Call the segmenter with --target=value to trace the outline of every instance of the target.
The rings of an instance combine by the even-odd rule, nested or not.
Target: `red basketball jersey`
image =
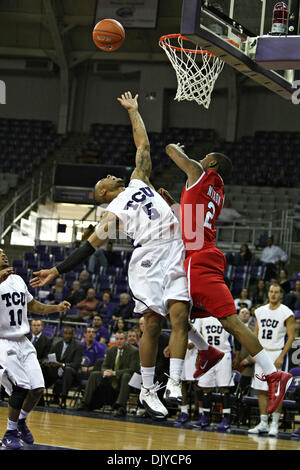
[[[216,231],[215,224],[218,217],[223,206],[224,198],[224,184],[220,175],[213,170],[209,170],[202,173],[198,180],[190,187],[185,186],[182,192],[181,201],[181,227],[183,240],[187,251],[187,255],[189,255],[192,240],[190,236],[194,231],[195,235],[199,231],[203,231],[204,226],[203,241],[203,248],[214,245]],[[202,206],[202,217],[199,217],[199,210],[196,209]]]

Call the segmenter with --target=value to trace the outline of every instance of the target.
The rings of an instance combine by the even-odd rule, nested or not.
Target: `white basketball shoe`
[[[164,419],[168,415],[168,411],[165,407],[161,402],[156,392],[161,388],[159,384],[157,383],[150,388],[146,388],[142,386],[141,391],[139,397],[141,403],[144,407],[150,416],[155,419]]]
[[[182,393],[181,380],[179,376],[174,375],[173,377],[169,377],[166,387],[164,395],[164,399],[168,402],[173,403],[182,404],[183,399],[182,397]]]

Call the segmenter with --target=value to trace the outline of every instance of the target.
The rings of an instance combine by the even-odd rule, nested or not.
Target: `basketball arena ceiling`
[[[92,30],[94,23],[94,16],[96,0],[0,0],[0,57],[12,58],[21,57],[40,58],[48,58],[59,64],[63,55],[69,67],[73,67],[89,59],[112,60],[154,60],[163,61],[168,59],[158,45],[158,40],[161,35],[180,31],[181,10],[182,0],[160,0],[157,25],[156,29],[127,29],[126,34],[126,40],[119,51],[111,53],[103,52],[96,48],[92,40]]]

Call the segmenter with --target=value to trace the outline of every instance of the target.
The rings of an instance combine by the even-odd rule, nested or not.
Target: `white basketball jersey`
[[[282,304],[275,310],[271,310],[269,304],[260,307],[255,310],[255,315],[257,320],[258,328],[258,338],[262,346],[266,349],[272,350],[276,350],[283,349],[285,342],[286,329],[285,322],[290,316],[293,316],[293,312],[286,306]]]
[[[9,339],[18,339],[28,333],[30,330],[27,314],[27,305],[33,298],[29,292],[25,283],[20,276],[11,274],[4,282],[0,283],[0,338]]]
[[[146,185],[142,180],[132,179],[127,188],[123,191],[107,206],[106,210],[115,214],[122,222],[120,229],[126,233],[133,241],[134,246],[144,246],[172,240],[177,239],[181,239],[181,235],[179,222],[170,208],[163,198],[152,188]]]
[[[232,336],[225,330],[220,322],[217,318],[213,317],[206,317],[201,320],[201,331],[203,336],[208,344],[219,349],[223,352],[232,352]]]

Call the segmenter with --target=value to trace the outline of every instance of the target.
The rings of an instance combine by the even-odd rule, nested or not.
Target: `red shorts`
[[[209,316],[213,316],[219,318],[228,316],[236,313],[236,307],[232,296],[224,280],[224,276],[226,265],[226,259],[223,253],[215,247],[211,247],[200,251],[190,252],[185,260],[184,264],[187,275],[190,293],[193,303],[193,307],[191,313],[191,318],[201,318]]]

